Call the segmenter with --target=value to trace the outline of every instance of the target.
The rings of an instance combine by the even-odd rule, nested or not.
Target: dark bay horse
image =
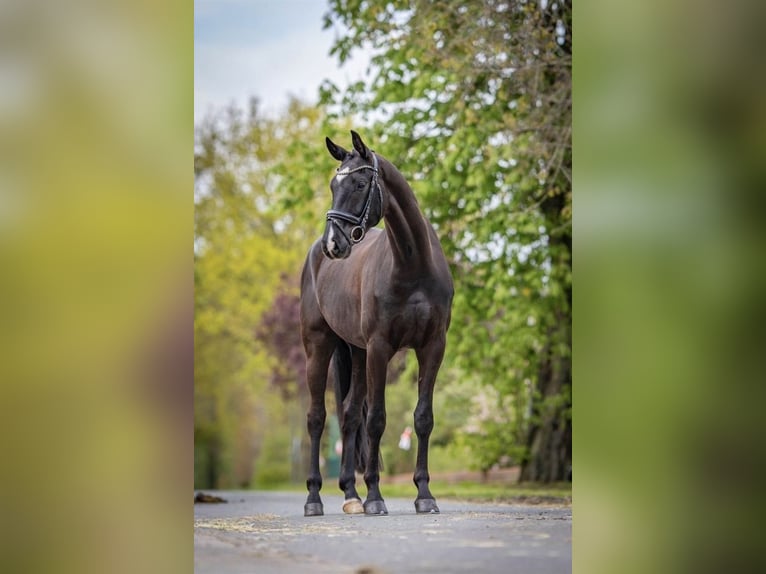
[[[414,414],[414,426],[419,441],[414,481],[418,492],[414,507],[419,514],[440,512],[429,488],[428,444],[433,425],[433,393],[435,380],[443,358],[454,290],[449,268],[435,231],[421,212],[413,192],[401,173],[387,160],[370,150],[355,131],[351,131],[353,148],[350,152],[326,138],[327,150],[341,164],[331,182],[332,202],[323,236],[310,248],[301,277],[301,333],[307,357],[307,381],[312,399],[306,420],[311,441],[311,458],[307,486],[309,492],[304,511],[306,516],[324,515],[319,492],[323,483],[319,469],[320,441],[326,418],[325,393],[330,365],[334,372],[343,446],[339,484],[345,495],[344,513],[388,514],[379,487],[380,441],[386,425],[385,390],[387,365],[395,353],[402,348],[414,348],[419,365],[418,399]],[[362,505],[355,484],[355,466],[363,472],[369,495]],[[382,218],[385,222],[385,230],[372,229]]]

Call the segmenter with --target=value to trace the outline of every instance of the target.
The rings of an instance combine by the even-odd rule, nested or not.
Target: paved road
[[[303,517],[304,494],[297,493],[273,493],[246,491],[214,492],[228,501],[224,504],[195,504],[194,532],[196,574],[269,574],[330,573],[337,574],[482,573],[557,574],[571,572],[571,507],[485,504],[439,500],[441,515],[416,515],[412,500],[387,498],[388,516],[344,515],[341,510],[342,496],[323,494],[325,517]]]

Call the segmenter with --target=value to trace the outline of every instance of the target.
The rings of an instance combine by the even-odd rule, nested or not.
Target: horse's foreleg
[[[323,506],[319,493],[322,486],[322,479],[319,466],[320,442],[326,419],[325,394],[329,362],[332,351],[332,347],[308,344],[306,348],[307,356],[307,381],[310,393],[310,405],[307,416],[307,426],[311,444],[310,467],[306,483],[309,494],[304,509],[304,516],[323,516]]]
[[[368,492],[364,507],[365,513],[374,515],[389,514],[379,489],[379,479],[380,441],[386,426],[385,389],[387,365],[393,354],[389,346],[384,344],[367,346],[367,393],[369,408],[366,422],[370,448],[364,477]]]
[[[428,470],[428,457],[429,439],[434,425],[433,412],[433,394],[436,377],[444,355],[445,345],[444,340],[436,340],[424,348],[415,350],[419,364],[418,400],[414,415],[414,425],[418,441],[416,468],[413,479],[419,493],[415,501],[416,513],[438,513],[439,509],[429,487],[430,476]]]

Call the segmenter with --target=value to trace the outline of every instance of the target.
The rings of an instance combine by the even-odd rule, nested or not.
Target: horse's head
[[[379,166],[376,154],[368,149],[357,132],[351,131],[354,150],[350,152],[326,138],[326,145],[331,155],[342,163],[330,183],[332,194],[332,207],[327,213],[327,223],[322,239],[322,250],[329,259],[343,259],[349,257],[353,245],[362,241],[367,231],[378,223],[382,217],[383,209],[383,198],[378,176]]]

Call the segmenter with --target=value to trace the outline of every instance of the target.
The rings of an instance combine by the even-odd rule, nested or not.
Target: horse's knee
[[[323,409],[310,409],[307,415],[307,426],[310,436],[320,436],[324,428],[326,416],[326,410],[322,408]]]
[[[344,409],[341,430],[344,436],[348,433],[352,433],[356,431],[359,426],[362,422],[362,416],[361,409],[347,408]]]
[[[414,424],[416,433],[419,437],[430,435],[434,425],[434,421],[432,407],[421,402],[417,407],[414,414]]]
[[[366,422],[367,432],[371,440],[378,440],[381,438],[386,426],[386,414],[384,410],[379,410],[375,409],[370,411]]]

